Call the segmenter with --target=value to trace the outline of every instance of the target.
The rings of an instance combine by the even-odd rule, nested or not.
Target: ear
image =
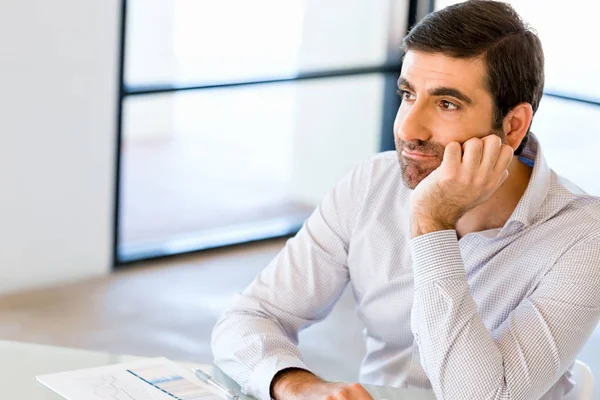
[[[528,103],[520,103],[511,110],[505,117],[503,121],[503,128],[505,135],[506,144],[513,148],[515,151],[520,145],[530,126],[533,116],[533,111],[531,105]]]

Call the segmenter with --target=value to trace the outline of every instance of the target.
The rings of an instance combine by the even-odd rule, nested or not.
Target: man
[[[359,316],[364,323],[367,353],[361,368],[360,383],[432,389],[439,399],[559,399],[573,387],[568,370],[600,317],[600,199],[588,196],[548,168],[537,140],[529,129],[543,92],[543,53],[538,37],[528,29],[509,5],[498,2],[473,0],[431,14],[413,28],[403,42],[404,60],[398,86],[403,100],[394,127],[397,152],[382,153],[363,163],[333,189],[299,232],[221,318],[212,336],[216,364],[241,384],[243,391],[263,399],[370,399],[362,385],[327,382],[312,374],[297,350],[297,331],[326,317],[348,282],[353,286]]]

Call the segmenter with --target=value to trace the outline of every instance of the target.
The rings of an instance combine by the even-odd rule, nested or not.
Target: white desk
[[[139,357],[120,355],[112,355],[103,353],[47,346],[6,341],[0,341],[0,388],[3,397],[18,400],[57,400],[62,399],[37,382],[34,377],[38,375],[108,365],[140,359]],[[398,400],[402,399],[421,400],[430,400],[435,399],[432,393],[418,390],[389,388],[366,385],[367,390],[377,399]],[[232,388],[238,390],[237,385],[222,373],[209,365],[198,365],[204,370],[223,383]],[[187,367],[192,367],[190,363],[179,363]],[[251,400],[251,398],[243,396],[243,400]]]

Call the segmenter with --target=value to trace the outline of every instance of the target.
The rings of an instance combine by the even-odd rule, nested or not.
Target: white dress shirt
[[[293,367],[307,369],[297,348],[298,331],[326,317],[347,285],[351,284],[359,316],[365,326],[366,355],[361,366],[359,383],[432,389],[438,399],[559,399],[572,388],[569,368],[600,318],[600,199],[586,194],[548,168],[537,139],[533,135],[520,159],[534,167],[529,185],[509,220],[502,228],[467,234],[459,240],[454,229],[435,232],[410,239],[410,190],[403,183],[396,152],[381,153],[364,162],[333,188],[294,238],[290,239],[278,255],[223,315],[213,331],[212,345],[216,364],[242,386],[243,392],[267,400],[272,377],[281,369]]]

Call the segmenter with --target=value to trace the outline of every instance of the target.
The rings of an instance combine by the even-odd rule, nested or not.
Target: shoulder
[[[600,198],[589,194],[582,190],[571,181],[553,172],[548,194],[542,207],[544,220],[542,225],[548,245],[548,249],[554,249],[558,264],[564,266],[563,273],[572,278],[579,275],[589,282],[600,283]]]
[[[401,173],[398,159],[395,151],[386,151],[371,156],[362,161],[355,170],[355,173],[360,176],[362,183],[367,186],[372,187],[376,186],[383,181],[393,180],[397,178],[401,178]]]
[[[569,227],[576,228],[579,234],[579,241],[585,241],[589,240],[600,239],[600,197],[595,196],[588,194],[571,181],[561,176],[554,173],[549,193],[546,202],[550,209],[554,209],[554,216],[562,219]]]
[[[412,192],[403,182],[401,168],[395,151],[389,151],[376,154],[365,159],[354,171],[355,187],[360,187],[360,194],[358,194],[360,214],[361,218],[375,218],[380,213],[396,213],[405,208],[409,202]]]

